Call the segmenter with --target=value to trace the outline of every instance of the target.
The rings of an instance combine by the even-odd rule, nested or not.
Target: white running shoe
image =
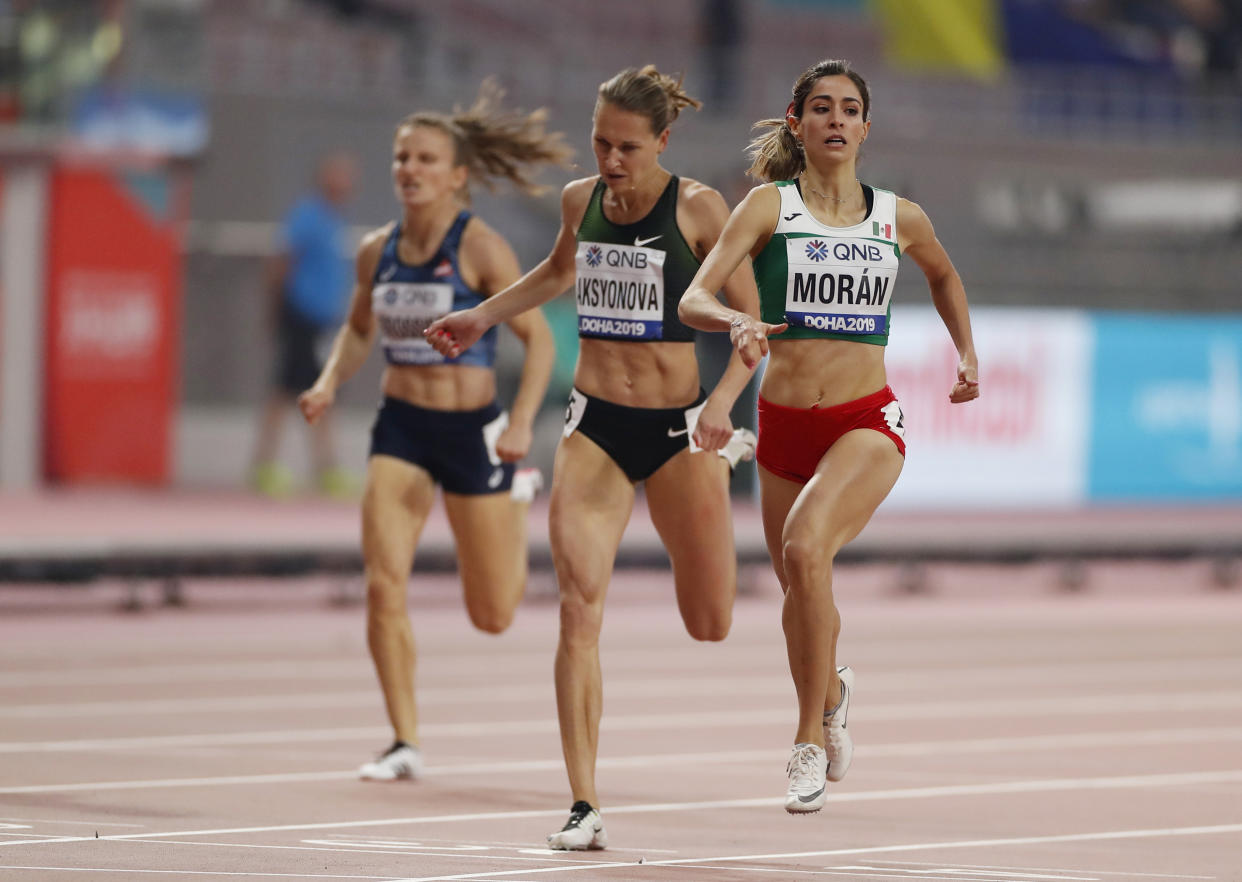
[[[731,470],[735,470],[740,461],[749,461],[754,458],[756,449],[757,439],[753,432],[744,428],[739,428],[734,430],[730,439],[723,447],[717,450],[717,454],[727,461]]]
[[[547,836],[548,847],[554,850],[595,850],[607,848],[607,838],[599,811],[585,801],[579,800],[572,805],[569,820],[561,830]]]
[[[810,743],[799,743],[794,746],[787,768],[789,784],[785,801],[785,811],[793,814],[816,812],[823,807],[826,797],[826,771],[828,762],[825,749]]]
[[[823,728],[828,763],[826,780],[837,783],[843,779],[851,763],[853,748],[852,738],[846,729],[849,703],[854,687],[854,673],[849,666],[841,666],[837,670],[841,683],[842,695],[841,700],[834,711],[824,713]]]
[[[537,494],[543,487],[543,477],[539,469],[534,467],[516,469],[511,484],[510,495],[515,501],[528,503],[533,501]]]
[[[392,746],[375,760],[362,765],[358,772],[360,780],[389,781],[401,779],[417,779],[421,774],[423,762],[420,750],[402,741],[395,741]]]

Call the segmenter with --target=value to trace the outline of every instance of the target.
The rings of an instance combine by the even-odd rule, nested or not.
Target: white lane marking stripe
[[[828,794],[827,801],[834,803],[1044,792],[1085,789],[1097,790],[1165,787],[1242,782],[1242,769],[1199,772],[1089,778],[1049,779],[833,793]],[[147,839],[268,832],[359,828],[366,827],[505,820],[563,816],[563,808],[427,816],[267,826],[224,828],[156,833],[114,834],[98,838],[106,840]],[[763,797],[743,799],[624,805],[606,808],[609,815],[697,811],[712,809],[766,807],[781,804],[781,798]],[[40,840],[44,843],[87,841],[95,837],[59,837]],[[34,843],[0,843],[0,848],[5,845]]]
[[[986,871],[961,868],[955,864],[923,869],[885,867],[864,864],[862,865],[845,865],[826,868],[835,871],[867,871],[868,878],[877,877],[883,874],[891,878],[911,878],[926,879],[929,873],[958,873],[960,878],[975,879],[980,876],[988,876],[990,881],[1002,876],[1007,880],[1031,879],[1046,880],[1073,880],[1073,882],[1101,882],[1098,876],[1066,875],[1072,871],[1061,871],[1056,874],[1019,871]]]
[[[1171,874],[1131,871],[1101,870],[1094,869],[1076,868],[1074,872],[1091,873],[1097,875],[1120,875],[1175,879],[1215,879],[1215,876],[1211,876],[1180,874]],[[1058,868],[1034,867],[1023,867],[1019,868],[996,865],[967,864],[960,862],[954,862],[954,867],[958,867],[981,870],[999,871],[1008,870],[1041,871],[1053,872],[1062,871]],[[894,865],[929,866],[928,862],[922,861],[917,862],[888,859],[884,863]]]
[[[248,872],[177,870],[126,869],[78,867],[34,866],[0,865],[0,870],[23,870],[94,873],[155,874],[176,875],[246,877],[316,879],[354,879],[391,881],[395,877],[389,876],[322,874],[290,873]]]
[[[1182,711],[1242,708],[1242,691],[1210,691],[1204,692],[1122,694],[971,701],[902,702],[862,706],[853,712],[863,721],[884,721],[1041,716],[1054,711],[1058,716],[1093,715],[1109,712]],[[0,754],[89,750],[336,741],[390,737],[391,730],[386,727],[352,727],[344,728],[286,730],[49,741],[0,742]],[[732,727],[789,722],[791,710],[784,707],[744,711],[709,711],[667,714],[605,715],[601,721],[601,731],[636,731],[728,725]],[[480,727],[476,722],[428,724],[422,727],[423,736],[492,737],[497,725],[512,734],[534,734],[555,733],[559,727],[555,718],[528,720],[496,721],[494,726]]]
[[[1242,741],[1242,726],[1188,729],[1140,730],[1059,735],[910,742],[860,745],[854,749],[862,757],[904,757],[1075,748],[1225,742]],[[268,774],[33,785],[0,787],[0,795],[61,792],[150,789],[306,782],[354,779],[355,771],[332,770],[315,772],[273,773]],[[776,749],[659,754],[604,758],[597,761],[598,768],[644,768],[693,762],[728,763],[773,762],[783,759],[786,750]],[[564,762],[557,758],[427,766],[422,773],[426,776],[486,775],[509,772],[561,771]]]
[[[371,707],[375,701],[372,688],[293,694],[84,702],[56,702],[0,706],[0,718],[43,719],[110,715],[213,713],[229,711]],[[723,678],[715,674],[693,677],[646,679],[620,679],[608,685],[611,698],[734,695],[770,695],[788,687],[788,674],[779,674]],[[1007,686],[1028,682],[1046,685],[1064,665],[1042,666],[1014,670],[958,669],[919,672],[921,676],[878,673],[868,674],[867,683],[869,690],[908,689],[952,678],[956,686],[1003,683]],[[424,706],[476,705],[480,702],[513,703],[550,699],[549,685],[542,682],[517,684],[492,683],[485,686],[434,687],[419,689],[419,702]],[[1189,664],[1154,666],[1151,675],[1143,675],[1146,683],[1179,681],[1192,674],[1202,686],[1207,680],[1235,685],[1242,676],[1242,662],[1218,665],[1207,671],[1199,660]],[[1072,667],[1074,683],[1103,686],[1134,683],[1134,663],[1124,665],[1096,671],[1077,665]]]
[[[1139,663],[1133,660],[1081,660],[1052,663],[1037,661],[986,666],[942,666],[916,671],[868,672],[867,682],[883,688],[915,687],[943,683],[947,677],[959,683],[1043,683],[1060,675],[1072,676],[1075,681],[1133,682],[1136,664],[1151,670],[1153,677],[1175,681],[1189,674],[1234,682],[1242,661],[1242,656],[1217,656],[1189,659],[1178,658],[1162,659],[1147,656]],[[339,662],[230,662],[208,664],[102,668],[88,670],[0,672],[0,687],[116,685],[199,682],[233,683],[266,679],[293,679],[304,682],[343,678],[371,684],[375,680],[372,667],[350,658]],[[650,662],[650,653],[613,648],[608,654],[609,660]],[[434,674],[436,668],[452,669],[452,656],[441,652],[426,662],[424,675]],[[545,663],[547,653],[517,652],[505,655],[514,663],[528,657]],[[735,646],[743,653],[770,658],[769,646]],[[718,675],[705,673],[702,678],[683,678],[676,682],[710,683],[719,679]],[[789,676],[785,673],[768,677],[742,678],[787,684]],[[630,681],[637,695],[646,684],[660,684],[660,679]],[[496,691],[494,687],[465,687],[468,693],[473,689]],[[662,656],[682,652],[675,648],[661,651]],[[625,681],[620,680],[610,687],[610,694]],[[453,690],[442,690],[447,697]]]
[[[920,843],[788,853],[724,856],[678,859],[663,859],[644,862],[643,867],[672,866],[694,866],[711,862],[756,861],[770,861],[783,859],[946,849],[1058,843],[1216,834],[1242,832],[1242,824],[1176,828],[1142,829],[1089,833]],[[393,882],[447,882],[455,880],[499,878],[543,872],[548,873],[579,869],[603,869],[634,866],[632,861],[621,863],[598,863],[576,867],[557,867],[539,871],[532,869],[424,877],[408,877]]]

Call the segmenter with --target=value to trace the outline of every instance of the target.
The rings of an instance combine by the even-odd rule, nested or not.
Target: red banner
[[[136,197],[117,170],[93,168],[60,168],[53,174],[49,215],[45,433],[45,472],[48,479],[61,482],[114,481],[155,484],[166,483],[171,471],[172,429],[179,386],[180,249],[170,226]]]

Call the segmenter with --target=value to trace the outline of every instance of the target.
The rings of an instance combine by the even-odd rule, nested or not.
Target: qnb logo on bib
[[[788,268],[785,313],[786,320],[797,326],[837,334],[873,335],[887,333],[887,317],[893,283],[898,267],[897,255],[892,247],[864,239],[817,237],[808,239],[799,237],[786,240]]]
[[[453,303],[453,288],[447,283],[386,282],[373,289],[372,305],[386,357],[389,362],[397,364],[425,364],[442,363],[445,359],[429,345],[423,336],[424,330],[436,319],[451,311]]]
[[[575,292],[579,321],[579,332],[584,335],[617,339],[661,339],[664,310],[663,251],[651,248],[603,243],[579,242],[576,259],[577,279]]]

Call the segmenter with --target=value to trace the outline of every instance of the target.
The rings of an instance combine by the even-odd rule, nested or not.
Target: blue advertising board
[[[1242,315],[1093,314],[1095,332],[1088,440],[1087,496],[1090,502],[1166,501],[1171,502],[1221,502],[1242,500]]]

